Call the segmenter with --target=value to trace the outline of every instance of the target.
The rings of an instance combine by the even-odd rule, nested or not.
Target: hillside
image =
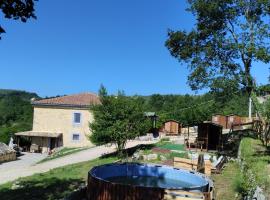
[[[13,90],[8,90],[0,89],[0,142],[3,142],[8,143],[10,136],[12,136],[15,132],[29,130],[32,128],[33,110],[30,101],[33,98],[38,98],[40,97],[36,94],[23,91]]]
[[[137,98],[142,98],[142,105],[144,106],[144,110],[158,113],[160,123],[161,122],[170,119],[178,120],[185,125],[190,125],[198,123],[203,121],[210,120],[212,115],[218,113],[226,115],[231,114],[237,114],[241,116],[248,116],[248,97],[245,92],[239,91],[239,93],[235,94],[226,95],[218,93],[207,93],[203,95],[164,95],[156,94],[149,96],[139,97]]]
[[[177,120],[186,125],[192,125],[206,120],[210,120],[212,115],[217,113],[228,114],[237,114],[243,116],[247,116],[248,108],[248,96],[243,92],[239,91],[239,94],[227,95],[216,93],[207,93],[203,95],[165,95],[155,94],[148,96],[134,96],[130,98],[139,98],[145,112],[155,112],[159,115],[158,126],[160,126],[165,120],[172,119]],[[30,130],[32,129],[33,111],[30,101],[33,98],[40,98],[36,93],[31,93],[23,91],[11,90],[0,90],[0,142],[8,143],[10,137],[16,132]]]

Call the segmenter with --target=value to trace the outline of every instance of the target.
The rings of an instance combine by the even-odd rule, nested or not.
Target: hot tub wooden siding
[[[164,200],[165,190],[160,188],[149,188],[136,186],[124,185],[113,183],[98,179],[89,175],[88,179],[87,194],[87,199],[90,200],[147,200],[145,199],[154,200]]]
[[[195,196],[202,200],[213,200],[213,185],[212,181],[202,174],[191,171],[188,171],[167,166],[136,163],[114,163],[97,166],[91,169],[88,174],[88,182],[86,194],[87,200],[166,200],[170,199],[179,200],[184,200],[194,199]],[[109,177],[116,177],[118,176],[124,177],[127,176],[147,176],[167,178],[176,178],[186,180],[190,182],[192,186],[183,187],[182,189],[175,185],[167,186],[163,185],[161,188],[157,182],[150,181],[147,185],[135,185],[122,182],[113,182],[109,181]]]
[[[159,188],[144,187],[127,185],[121,184],[112,183],[107,181],[101,180],[95,177],[92,177],[89,173],[88,177],[87,194],[87,200],[184,200],[193,199],[194,196],[202,200],[211,200],[215,199],[213,192],[213,190],[209,192],[197,192],[177,190],[171,190]],[[177,197],[173,194],[180,194],[187,197]]]

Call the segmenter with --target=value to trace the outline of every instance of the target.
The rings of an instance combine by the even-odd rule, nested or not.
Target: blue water
[[[114,183],[127,184],[137,186],[151,187],[170,188],[189,188],[195,185],[191,184],[182,180],[178,180],[160,177],[146,176],[116,176],[114,177],[110,177],[105,180],[107,180]]]

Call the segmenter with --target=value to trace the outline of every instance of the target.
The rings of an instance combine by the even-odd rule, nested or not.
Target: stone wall
[[[89,136],[91,133],[89,127],[89,122],[93,122],[93,114],[87,109],[63,108],[41,107],[35,106],[34,110],[33,131],[41,132],[45,132],[62,133],[63,135],[63,147],[75,147],[90,146],[92,145],[89,140]],[[73,117],[75,112],[81,113],[81,124],[73,124]],[[80,141],[72,141],[72,134],[80,134]]]
[[[5,162],[16,160],[16,152],[8,152],[4,154],[0,154],[0,163]]]

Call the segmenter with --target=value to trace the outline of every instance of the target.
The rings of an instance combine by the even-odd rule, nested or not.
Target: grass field
[[[91,161],[70,165],[63,167],[54,169],[46,173],[38,174],[28,177],[19,179],[16,181],[5,184],[0,186],[0,199],[7,200],[16,200],[20,199],[29,200],[51,200],[62,199],[68,195],[73,191],[86,182],[87,178],[88,171],[94,166],[113,162],[117,159],[114,156],[109,158],[96,159]],[[14,189],[14,183],[19,186]]]
[[[257,139],[248,138],[244,138],[241,143],[241,158],[246,164],[246,170],[251,170],[254,176],[255,181],[254,186],[258,185],[262,188],[264,189],[265,193],[270,196],[270,151],[266,147],[262,145],[261,141]],[[242,189],[248,189],[248,187],[252,187],[252,185],[250,184],[245,184],[245,188]],[[249,182],[251,181],[247,181],[245,182]]]
[[[169,142],[161,142],[163,143],[158,143],[156,146],[160,148],[171,150],[185,151],[185,148],[183,144],[176,144]]]
[[[239,194],[238,193],[238,186],[241,180],[240,173],[240,169],[238,163],[234,162],[229,162],[221,174],[214,175],[213,174],[211,178],[213,179],[217,196],[217,200],[240,200],[241,198]]]
[[[263,146],[260,140],[256,139],[248,138],[243,138],[240,145],[241,157],[245,164],[245,167],[243,171],[240,171],[239,163],[235,162],[229,162],[224,170],[221,174],[212,176],[217,193],[217,199],[228,200],[242,199],[242,195],[248,194],[250,190],[254,189],[257,185],[263,188],[265,194],[269,199],[270,195],[270,152],[267,148]],[[252,174],[249,173],[252,172]]]
[[[72,154],[85,150],[90,148],[90,147],[74,148],[68,148],[66,147],[60,150],[61,151],[56,152],[40,161],[37,163],[41,163],[52,160],[62,157]]]

